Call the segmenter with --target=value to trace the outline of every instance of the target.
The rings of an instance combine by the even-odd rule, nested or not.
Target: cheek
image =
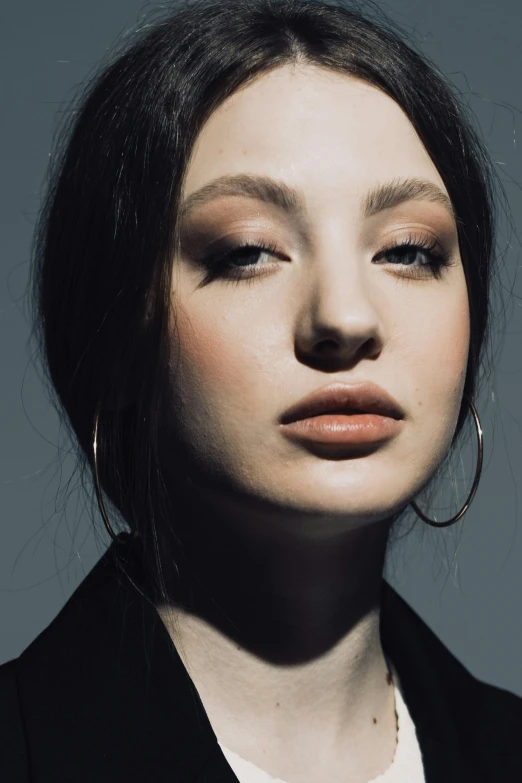
[[[237,375],[235,368],[240,354],[237,344],[223,338],[220,328],[202,319],[192,319],[188,329],[180,325],[179,338],[182,351],[182,364],[188,371],[202,382],[206,383],[214,388],[218,388],[229,381],[231,375]]]
[[[251,407],[253,387],[262,372],[258,366],[266,352],[260,342],[260,331],[247,317],[239,318],[223,315],[226,309],[210,308],[202,311],[191,312],[190,316],[180,313],[177,323],[177,341],[180,347],[179,360],[176,366],[180,391],[186,399],[197,397],[199,402],[208,400],[219,407],[241,408],[243,403],[246,408]]]
[[[419,312],[412,338],[413,342],[411,355],[415,363],[411,376],[415,383],[414,395],[419,409],[426,417],[426,410],[431,411],[434,416],[444,419],[449,427],[455,422],[460,406],[467,366],[469,346],[469,313],[467,295],[465,290],[458,295],[447,297],[441,307],[427,308]]]
[[[281,352],[275,351],[276,327],[266,329],[267,318],[260,321],[251,310],[246,314],[239,308],[231,309],[230,304],[213,301],[211,307],[192,306],[189,313],[178,310],[175,328],[172,333],[172,350],[169,406],[170,434],[182,441],[189,452],[205,473],[238,478],[241,474],[245,483],[249,482],[253,461],[252,437],[255,430],[257,445],[267,434],[266,419],[271,416],[270,397],[276,379],[279,375],[273,356]]]
[[[467,300],[453,310],[448,310],[444,316],[434,323],[434,332],[430,341],[431,357],[429,363],[429,367],[434,380],[438,378],[441,384],[450,388],[455,385],[460,393],[466,371],[469,347],[469,315]]]

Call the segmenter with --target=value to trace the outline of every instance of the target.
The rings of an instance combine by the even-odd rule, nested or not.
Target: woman
[[[522,701],[513,694],[478,681],[460,664],[382,577],[385,552],[408,508],[431,526],[451,525],[468,510],[480,476],[483,440],[473,398],[487,329],[493,238],[491,174],[486,153],[441,76],[382,20],[379,24],[339,3],[228,1],[191,3],[149,28],[95,78],[73,118],[54,170],[38,233],[34,271],[35,308],[50,381],[93,474],[101,516],[115,541],[50,625],[18,658],[0,667],[3,703],[1,779],[8,781],[284,781],[288,783],[424,781],[486,781],[516,778],[521,761]],[[451,519],[435,521],[420,501],[470,415],[476,425],[479,458],[467,501]],[[116,535],[116,513],[131,531]]]

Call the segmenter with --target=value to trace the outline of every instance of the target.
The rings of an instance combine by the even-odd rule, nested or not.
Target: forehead
[[[310,202],[355,196],[377,181],[417,176],[430,179],[443,187],[442,180],[405,113],[391,98],[373,86],[350,76],[312,66],[284,66],[261,76],[231,96],[210,116],[198,136],[188,168],[184,188],[185,193],[192,192],[210,180],[223,175],[245,173],[264,174],[303,187]]]

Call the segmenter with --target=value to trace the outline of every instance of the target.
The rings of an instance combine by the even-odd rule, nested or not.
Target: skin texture
[[[301,190],[306,200],[306,227],[277,207],[245,196],[223,197],[194,209],[183,222],[179,254],[174,260],[172,291],[172,349],[162,446],[165,473],[176,510],[175,524],[186,552],[180,569],[186,589],[170,605],[158,608],[199,693],[218,738],[231,749],[289,783],[319,783],[325,780],[361,783],[387,770],[397,746],[394,698],[379,637],[379,593],[389,528],[393,518],[429,480],[450,446],[462,398],[469,344],[468,297],[454,220],[442,204],[415,199],[362,220],[359,209],[369,187],[391,180],[416,176],[446,188],[403,110],[381,91],[351,77],[307,65],[278,67],[230,97],[206,122],[197,140],[183,186],[186,197],[219,175],[244,173],[266,175]],[[284,411],[311,391],[334,381],[357,382],[371,380],[387,390],[404,408],[406,416],[396,437],[367,451],[347,446],[310,449],[283,436],[278,419]],[[202,257],[231,241],[273,241],[280,255],[253,254],[254,275],[240,281],[217,278],[206,284]],[[439,280],[426,270],[413,270],[397,257],[385,264],[372,262],[389,242],[411,236],[438,242],[451,258]],[[183,489],[177,483],[181,464],[191,483]],[[414,267],[427,261],[421,251]]]

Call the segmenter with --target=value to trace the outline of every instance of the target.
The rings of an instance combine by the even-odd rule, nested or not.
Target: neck
[[[381,579],[390,520],[361,524],[350,529],[325,515],[290,515],[275,511],[269,516],[258,509],[241,510],[231,502],[213,498],[211,502],[191,505],[176,522],[183,544],[183,558],[178,559],[179,575],[172,603],[159,607],[160,614],[200,694],[212,724],[220,729],[219,738],[232,749],[242,748],[246,758],[256,757],[251,738],[264,736],[272,747],[289,747],[288,732],[311,739],[321,736],[324,749],[357,737],[358,748],[375,741],[375,725],[392,727],[393,694],[379,633]]]

